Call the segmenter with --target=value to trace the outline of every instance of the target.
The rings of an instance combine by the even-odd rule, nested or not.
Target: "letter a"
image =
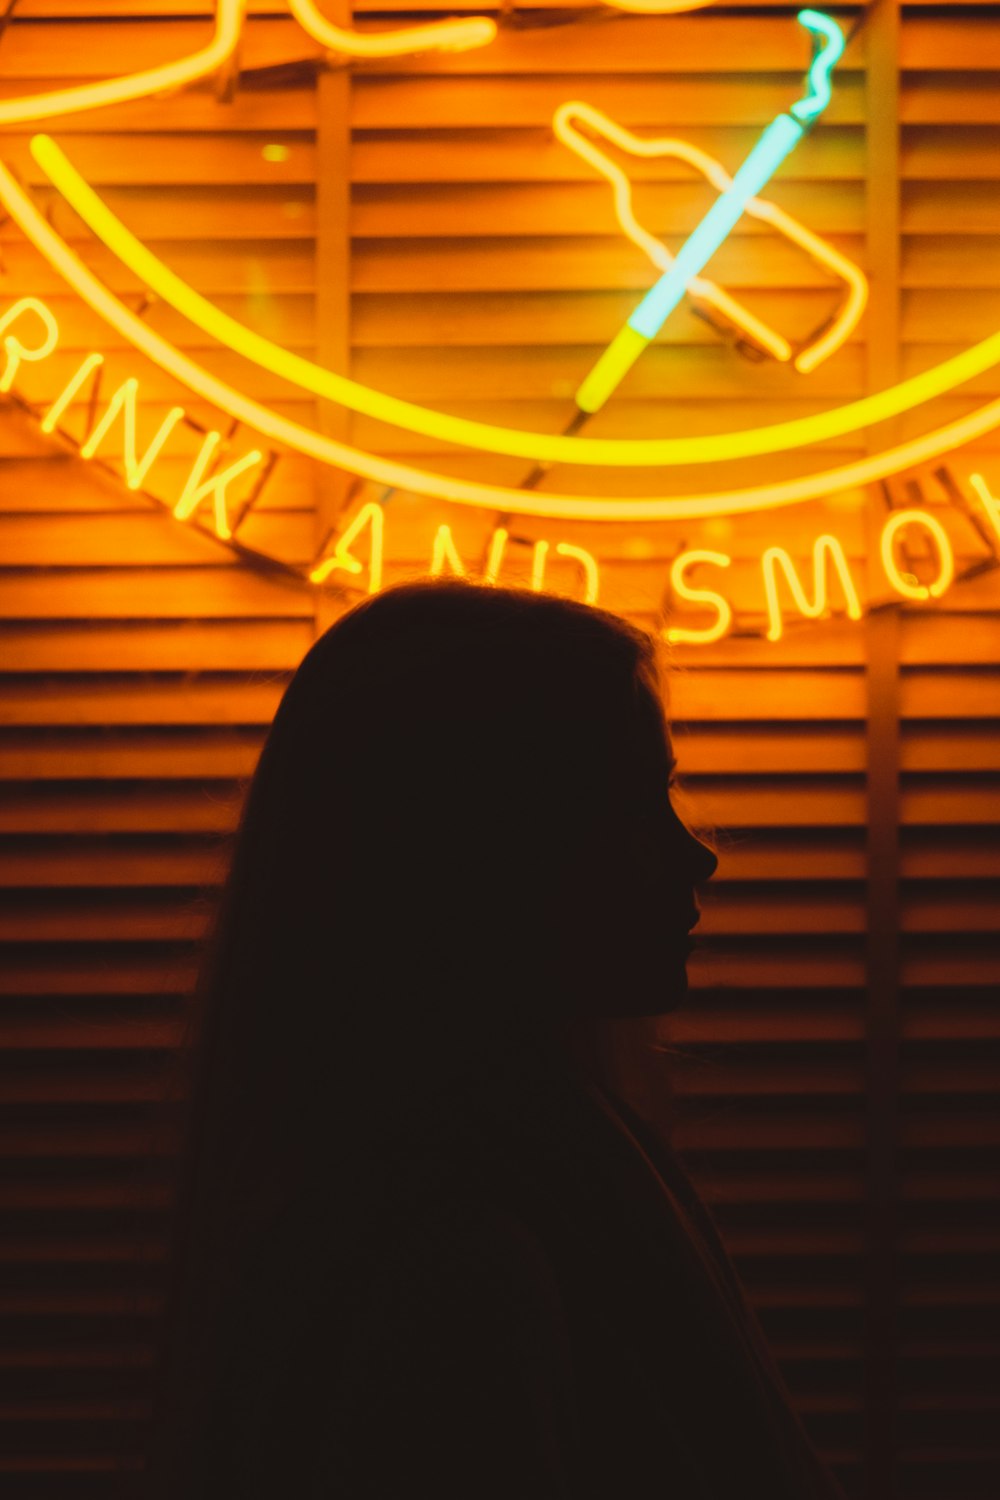
[[[363,571],[363,563],[350,552],[351,545],[367,525],[371,528],[369,563],[369,594],[376,594],[381,589],[384,530],[384,511],[381,505],[371,501],[362,507],[342,535],[338,537],[333,554],[315,566],[308,575],[313,583],[322,583],[333,571],[342,570],[356,576]]]

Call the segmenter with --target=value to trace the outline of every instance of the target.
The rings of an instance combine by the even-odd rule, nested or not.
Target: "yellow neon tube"
[[[30,363],[45,359],[55,349],[58,339],[58,326],[51,310],[43,303],[34,297],[23,297],[13,304],[0,319],[0,334],[6,358],[3,373],[0,377],[0,393],[7,393],[11,388],[22,361]],[[35,348],[29,348],[16,335],[6,331],[26,312],[33,313],[41,322],[44,332],[43,343]]]
[[[137,456],[137,402],[139,381],[131,376],[114,392],[102,417],[81,447],[80,456],[86,459],[91,459],[121,413],[123,422],[123,458],[127,487],[132,490],[138,490],[175,426],[186,415],[183,408],[175,406],[170,409],[157,430],[141,459]]]
[[[231,58],[239,41],[247,0],[217,0],[213,36],[204,48],[183,58],[139,72],[28,97],[0,101],[0,125],[12,125],[124,103],[177,89],[214,74]],[[367,35],[336,27],[321,15],[312,0],[289,0],[291,12],[312,38],[335,52],[357,57],[393,56],[436,48],[465,49],[484,45],[496,38],[497,26],[489,17],[448,20]]]
[[[782,569],[797,608],[806,618],[819,619],[829,608],[826,563],[828,557],[839,576],[846,603],[846,613],[853,620],[861,619],[862,611],[841,542],[829,533],[816,538],[813,549],[813,572],[814,600],[808,599],[791,557],[785,549],[777,546],[767,548],[761,557],[769,622],[766,639],[773,642],[781,639],[783,632],[783,616],[777,588],[777,568]]]
[[[429,573],[433,577],[439,577],[444,571],[446,565],[453,575],[464,578],[467,574],[464,565],[455,545],[451,528],[446,522],[438,526],[434,539]]]
[[[685,578],[686,569],[703,563],[726,568],[732,564],[732,556],[712,550],[692,550],[680,553],[674,558],[670,572],[671,591],[675,596],[696,604],[709,605],[716,610],[717,618],[714,625],[701,629],[678,626],[670,626],[665,633],[669,644],[707,644],[717,641],[726,635],[732,623],[732,609],[725,597],[712,590],[692,588]]]
[[[495,39],[498,28],[493,20],[485,17],[444,20],[417,26],[372,33],[363,33],[338,27],[321,14],[314,0],[288,0],[290,10],[295,18],[314,40],[331,51],[358,58],[392,57],[434,49],[465,50],[485,45]]]
[[[86,356],[74,374],[48,410],[41,422],[41,429],[44,434],[53,432],[65,411],[92,373],[104,364],[104,356],[99,353],[91,353]]]
[[[684,141],[672,138],[640,138],[612,120],[601,111],[579,100],[561,104],[552,119],[556,137],[611,184],[617,221],[626,237],[645,253],[659,272],[668,271],[675,259],[658,238],[638,224],[632,205],[633,184],[621,167],[576,128],[578,121],[626,153],[645,159],[676,157],[698,170],[721,195],[731,189],[734,180],[717,159]],[[868,283],[862,271],[854,263],[775,204],[763,198],[750,197],[744,212],[772,226],[847,285],[845,300],[822,335],[806,344],[794,358],[794,367],[804,374],[813,370],[841,346],[859,322],[867,301]],[[686,283],[690,295],[713,306],[781,362],[792,358],[790,343],[710,279],[697,275]]]
[[[488,586],[496,585],[503,559],[509,535],[508,531],[502,527],[497,527],[493,533],[490,542],[486,564],[483,576],[483,583]]]
[[[951,450],[1000,426],[1000,400],[993,401],[962,419],[882,453],[833,469],[770,485],[686,495],[646,497],[551,494],[456,479],[374,456],[308,429],[249,398],[199,366],[130,311],[94,275],[51,228],[6,168],[0,163],[0,201],[29,239],[86,303],[139,350],[207,401],[269,438],[324,463],[395,488],[491,510],[544,517],[615,522],[673,520],[777,508],[868,483]]]
[[[1000,331],[931,369],[876,394],[820,414],[763,427],[704,437],[653,439],[601,439],[550,435],[500,427],[447,415],[383,394],[292,354],[222,312],[172,272],[122,225],[47,136],[32,140],[32,152],[39,165],[83,220],[157,295],[209,335],[241,355],[321,397],[399,427],[452,442],[540,462],[638,467],[684,463],[706,463],[778,452],[850,433],[897,415],[949,391],[1000,363]],[[58,236],[29,236],[58,270],[60,253],[72,254]],[[6,172],[0,194],[7,209],[17,196],[25,221],[34,208]],[[545,510],[524,511],[519,513],[549,514]]]
[[[556,554],[579,563],[584,573],[584,603],[593,605],[597,602],[599,591],[599,572],[596,559],[585,549],[569,543],[559,542],[555,548]]]
[[[216,72],[231,56],[239,39],[246,0],[217,0],[213,38],[205,48],[184,58],[144,71],[38,95],[0,101],[0,125],[18,124],[34,120],[90,110],[104,106],[122,103],[175,89]]]
[[[371,527],[369,571],[369,594],[377,593],[381,587],[384,544],[384,512],[382,506],[374,502],[370,502],[362,507],[341,536],[337,539],[333,553],[310,570],[309,577],[313,583],[322,583],[333,571],[341,570],[357,575],[363,571],[363,563],[350,552],[350,547],[366,525]]]
[[[982,504],[987,516],[999,538],[1000,536],[1000,500],[992,494],[983,476],[978,473],[969,475],[969,480]]]
[[[939,520],[928,512],[910,509],[893,512],[884,526],[881,538],[881,559],[888,579],[893,588],[905,598],[918,601],[942,597],[954,580],[955,568],[953,550],[947,533]],[[894,543],[897,532],[908,525],[923,525],[933,537],[939,553],[940,563],[938,578],[929,586],[910,581],[900,573],[895,560]]]
[[[530,584],[531,589],[536,592],[540,592],[543,587],[547,557],[551,544],[546,540],[539,540],[533,545]]]
[[[228,540],[232,534],[228,522],[228,511],[226,500],[228,485],[239,475],[259,462],[263,455],[256,450],[247,453],[223,469],[203,478],[222,439],[220,432],[210,431],[206,435],[187,479],[182,493],[173,509],[173,514],[180,520],[187,520],[205,499],[211,499],[213,510],[216,533],[222,540]]]

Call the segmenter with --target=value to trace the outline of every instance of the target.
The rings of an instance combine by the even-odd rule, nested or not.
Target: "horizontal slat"
[[[0,650],[5,671],[30,673],[71,671],[104,674],[109,671],[205,671],[218,672],[256,670],[287,672],[296,667],[314,638],[310,624],[296,621],[227,620],[204,624],[183,618],[142,626],[127,617],[118,625],[90,625],[83,631],[78,624],[45,621],[40,594],[36,595],[40,624],[0,626]],[[77,608],[69,611],[60,600],[60,617],[91,620],[98,598],[104,597],[95,580],[91,610],[87,611],[83,599]]]
[[[189,725],[267,725],[271,721],[283,691],[283,680],[272,680],[265,683],[228,676],[205,677],[192,681],[168,677],[157,680],[108,677],[91,682],[52,674],[37,681],[5,678],[0,703],[0,724],[27,728],[32,726]]]
[[[0,849],[0,887],[11,889],[123,888],[135,891],[144,887],[172,887],[209,888],[220,884],[226,871],[228,846],[219,841],[200,841],[195,838],[130,839],[114,844],[106,837],[89,838],[73,834],[49,839],[37,837],[5,838]]]

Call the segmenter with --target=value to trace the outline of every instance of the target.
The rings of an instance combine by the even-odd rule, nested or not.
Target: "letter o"
[[[905,598],[918,601],[941,597],[953,582],[955,570],[954,557],[949,537],[943,526],[936,517],[924,511],[909,509],[894,512],[887,520],[882,531],[881,552],[883,566],[890,585]],[[930,585],[909,582],[899,571],[896,562],[894,547],[897,532],[908,525],[923,525],[934,539],[939,555],[939,571],[937,579]]]

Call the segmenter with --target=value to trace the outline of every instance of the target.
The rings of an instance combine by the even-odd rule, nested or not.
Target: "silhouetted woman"
[[[671,759],[652,640],[606,613],[544,596],[452,583],[388,590],[345,615],[308,652],[281,703],[250,789],[201,997],[194,1094],[149,1486],[150,1500],[393,1500],[425,1493],[437,1500],[807,1500],[836,1493],[805,1440],[710,1222],[670,1153],[621,1098],[601,1086],[601,1059],[616,1035],[682,1000],[696,886],[713,872],[716,858],[687,831],[670,804]]]

